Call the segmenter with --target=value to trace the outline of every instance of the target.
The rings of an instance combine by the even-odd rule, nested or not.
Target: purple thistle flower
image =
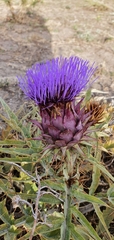
[[[41,139],[49,145],[56,147],[63,147],[65,146],[70,147],[74,145],[79,143],[87,133],[87,129],[91,126],[93,122],[88,120],[91,118],[91,111],[81,108],[81,100],[79,103],[75,103],[74,99],[82,90],[86,88],[87,84],[94,73],[96,69],[93,63],[90,67],[89,62],[77,57],[73,57],[67,58],[60,57],[40,64],[36,63],[32,68],[27,70],[25,77],[19,77],[19,84],[21,88],[25,94],[28,98],[34,100],[37,105],[39,106],[40,110],[41,120],[41,124],[36,120],[31,120],[33,124],[39,127],[41,131]]]
[[[27,97],[27,98],[31,99],[36,102],[36,104],[43,106],[52,106],[53,104],[66,102],[66,103],[73,100],[86,86],[96,69],[93,63],[90,67],[89,62],[77,57],[72,57],[68,58],[58,57],[58,58],[50,60],[45,63],[36,63],[32,68],[28,69],[25,76],[23,78],[22,76],[18,77],[20,87],[24,93]]]

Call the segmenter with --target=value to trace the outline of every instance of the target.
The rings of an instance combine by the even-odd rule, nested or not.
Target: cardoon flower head
[[[49,106],[53,104],[60,103],[66,103],[73,100],[81,91],[83,89],[84,89],[89,81],[95,70],[94,66],[89,66],[89,62],[81,59],[77,57],[64,58],[60,57],[60,58],[53,59],[50,61],[45,62],[47,63],[36,63],[32,68],[27,70],[25,77],[19,77],[19,80],[20,86],[23,91],[28,98],[33,100],[40,106]]]
[[[19,84],[21,88],[25,94],[28,98],[33,100],[39,107],[42,120],[40,124],[35,120],[32,121],[40,127],[42,134],[42,138],[46,143],[54,145],[59,147],[66,146],[70,146],[74,144],[78,143],[83,136],[87,129],[91,124],[88,120],[90,113],[85,111],[85,108],[81,109],[81,101],[77,105],[74,100],[77,95],[84,89],[85,89],[96,69],[94,66],[94,64],[90,66],[89,62],[77,57],[73,57],[67,58],[60,57],[60,58],[53,59],[44,63],[36,63],[32,68],[27,70],[25,77],[19,77]]]

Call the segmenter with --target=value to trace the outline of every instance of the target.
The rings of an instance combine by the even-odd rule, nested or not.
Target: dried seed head
[[[102,104],[102,106],[99,102],[95,101],[91,101],[87,104],[85,112],[88,113],[90,113],[90,117],[88,121],[93,123],[91,124],[93,125],[97,123],[102,122],[104,117],[105,111],[105,106],[106,108],[105,104]]]

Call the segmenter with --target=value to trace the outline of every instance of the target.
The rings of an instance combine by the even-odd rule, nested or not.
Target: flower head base
[[[41,139],[50,146],[50,144],[56,147],[63,147],[65,146],[70,147],[80,142],[84,135],[85,136],[87,128],[93,123],[89,120],[90,116],[90,111],[85,112],[85,108],[81,108],[81,101],[76,104],[74,99],[81,91],[81,90],[85,89],[87,84],[94,73],[96,69],[94,65],[90,66],[88,61],[84,61],[84,60],[77,57],[64,58],[60,57],[52,60],[45,63],[40,64],[36,64],[30,69],[26,73],[25,78],[19,77],[19,84],[21,88],[25,94],[28,98],[34,100],[37,105],[40,107],[41,123],[36,120],[31,121],[39,127],[40,127],[41,131]]]
[[[88,121],[90,117],[90,113],[85,113],[85,108],[81,108],[81,100],[76,106],[74,102],[69,102],[65,104],[61,103],[59,103],[55,106],[48,109],[40,109],[42,120],[40,127],[42,134],[42,140],[46,143],[50,144],[56,147],[63,147],[65,146],[70,147],[80,142],[80,141],[85,135],[86,131],[88,128],[92,123]]]
[[[61,103],[66,103],[73,100],[86,86],[96,69],[93,64],[91,67],[89,64],[89,62],[77,57],[64,58],[60,57],[60,58],[53,59],[50,61],[45,62],[47,63],[40,63],[42,64],[37,63],[30,69],[27,71],[25,76],[23,77],[19,77],[19,84],[21,88],[25,94],[28,98],[34,100],[37,105],[48,107],[54,105],[52,104]]]

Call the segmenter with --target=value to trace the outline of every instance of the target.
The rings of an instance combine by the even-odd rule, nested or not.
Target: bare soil
[[[102,1],[92,0],[48,0],[39,1],[34,7],[28,7],[24,10],[14,6],[10,9],[5,3],[3,5],[3,0],[0,0],[0,75],[0,94],[6,101],[10,105],[13,110],[16,110],[24,100],[20,91],[17,85],[17,76],[25,73],[26,69],[32,66],[36,62],[46,61],[47,60],[60,55],[70,57],[68,56],[75,55],[90,60],[91,63],[95,62],[98,67],[98,72],[99,78],[93,86],[93,88],[103,91],[108,92],[108,98],[113,97],[114,89],[114,10],[114,4],[113,0],[106,0]]]

